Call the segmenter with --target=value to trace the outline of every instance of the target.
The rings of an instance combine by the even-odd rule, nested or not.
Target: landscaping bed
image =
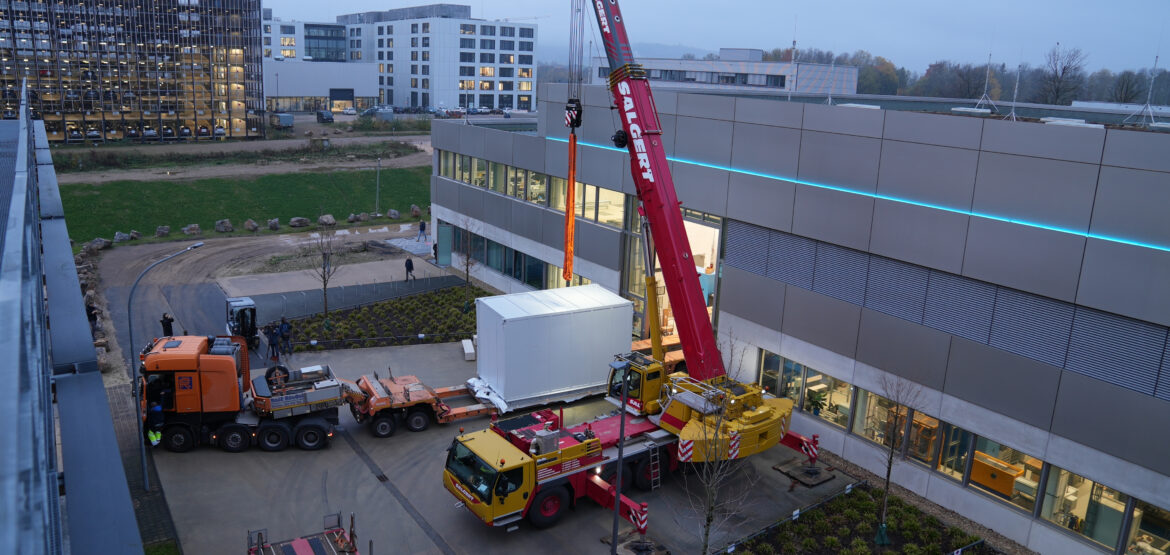
[[[887,535],[891,545],[877,547],[874,541],[880,517],[882,491],[860,484],[849,493],[840,495],[821,505],[800,514],[798,519],[786,521],[738,545],[734,551],[757,555],[788,554],[831,555],[859,555],[875,553],[898,553],[909,555],[949,553],[977,542],[979,538],[970,535],[958,528],[948,527],[936,518],[894,496],[889,499],[887,522]]]
[[[469,338],[476,333],[475,298],[493,294],[477,287],[459,286],[380,302],[352,309],[330,311],[328,321],[320,314],[295,321],[292,340],[295,352],[314,350],[375,347],[412,344],[449,342]]]

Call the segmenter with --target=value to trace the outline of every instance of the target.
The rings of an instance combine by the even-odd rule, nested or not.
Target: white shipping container
[[[503,412],[519,408],[557,401],[568,401],[605,391],[610,364],[616,355],[630,350],[633,307],[631,302],[595,284],[583,286],[512,294],[477,299],[477,377],[468,381],[477,396],[494,404]]]

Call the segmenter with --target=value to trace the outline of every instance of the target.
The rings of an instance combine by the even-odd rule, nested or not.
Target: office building
[[[0,2],[0,87],[3,91],[4,118],[16,118],[17,92],[23,79],[28,81],[33,118],[43,118],[49,141],[138,139],[151,140],[263,137],[259,21],[259,0],[223,0],[215,3],[184,0],[163,3],[138,0],[118,3],[91,3],[75,0],[55,2]]]
[[[764,62],[762,50],[753,49],[721,48],[717,59],[638,58],[638,63],[642,65],[651,81],[678,90],[701,90],[731,93],[750,93],[760,91],[842,95],[856,93],[858,73],[857,67],[797,62]],[[605,85],[610,71],[606,57],[592,57],[591,62],[593,70],[589,72],[589,83],[595,85]]]
[[[791,427],[805,436],[819,435],[821,447],[882,475],[884,445],[899,451],[893,481],[1043,554],[1132,553],[1143,544],[1170,553],[1170,446],[1164,429],[1170,420],[1170,231],[1163,209],[1170,203],[1170,135],[1118,126],[1123,115],[1077,109],[1087,124],[1071,126],[1038,122],[1043,114],[1069,107],[1016,106],[1029,122],[945,114],[966,101],[866,97],[872,109],[826,105],[822,97],[787,103],[782,95],[700,94],[658,88],[655,97],[665,145],[704,293],[731,371],[797,403]],[[613,148],[609,90],[587,85],[578,164],[578,198],[566,202],[567,131],[562,122],[566,86],[551,84],[541,91],[539,127],[522,133],[448,121],[433,126],[432,210],[441,261],[459,267],[472,256],[474,276],[506,291],[560,287],[564,207],[577,211],[575,283],[596,282],[633,300],[640,313],[648,293],[643,287],[639,231],[628,152]],[[666,329],[673,327],[668,305],[657,317]]]
[[[348,108],[364,109],[379,103],[378,68],[376,64],[359,60],[349,62],[346,26],[334,23],[313,23],[298,21],[286,21],[274,16],[270,8],[263,8],[261,25],[263,72],[266,109],[271,112],[286,111],[313,111],[324,110],[340,112]]]

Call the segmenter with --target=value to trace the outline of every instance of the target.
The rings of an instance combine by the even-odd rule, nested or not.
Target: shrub
[[[923,555],[922,551],[917,544],[911,543],[907,543],[902,546],[902,555]]]
[[[801,544],[802,548],[807,551],[815,551],[819,546],[819,545],[815,537],[805,537]]]
[[[773,555],[775,551],[771,543],[765,541],[756,542],[756,546],[752,549],[760,555]]]
[[[929,544],[938,543],[941,538],[941,534],[937,528],[923,528],[917,536],[922,544]]]
[[[852,508],[844,510],[843,515],[847,521],[852,522],[856,522],[861,519],[861,515],[858,510]]]
[[[829,521],[825,519],[821,519],[816,521],[812,523],[812,529],[815,534],[822,536],[830,532],[831,528]]]
[[[795,534],[799,537],[808,536],[810,531],[809,529],[809,525],[801,523],[803,524],[797,524],[794,528]]]
[[[921,520],[914,518],[908,518],[903,521],[902,526],[903,533],[909,537],[913,537],[917,535],[921,529]]]
[[[794,554],[799,553],[799,550],[797,544],[791,542],[785,543],[782,547],[782,553],[787,554]]]
[[[847,526],[841,526],[837,528],[837,535],[844,538],[848,538],[852,536],[852,530]]]
[[[830,535],[823,538],[823,546],[827,549],[836,551],[841,547],[841,543],[837,536]]]
[[[865,521],[857,523],[854,527],[854,531],[858,534],[863,535],[868,535],[874,532],[874,528],[873,525]]]
[[[869,545],[867,541],[861,538],[854,538],[850,545],[850,548],[854,554],[855,553],[859,555],[868,555],[870,551]]]

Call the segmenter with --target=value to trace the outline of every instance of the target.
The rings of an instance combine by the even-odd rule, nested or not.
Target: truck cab
[[[185,451],[194,446],[209,431],[235,421],[243,402],[240,386],[239,377],[248,371],[247,356],[240,343],[226,337],[180,336],[160,339],[153,343],[140,355],[141,401],[144,412],[157,402],[163,411],[163,445],[173,451]]]
[[[534,460],[491,429],[461,435],[455,439],[449,449],[443,477],[444,487],[464,504],[484,523],[494,526],[504,526],[520,520],[529,503],[536,485]]]
[[[249,349],[257,349],[259,345],[259,333],[256,321],[256,305],[250,297],[226,298],[226,331],[228,335],[244,337]]]

